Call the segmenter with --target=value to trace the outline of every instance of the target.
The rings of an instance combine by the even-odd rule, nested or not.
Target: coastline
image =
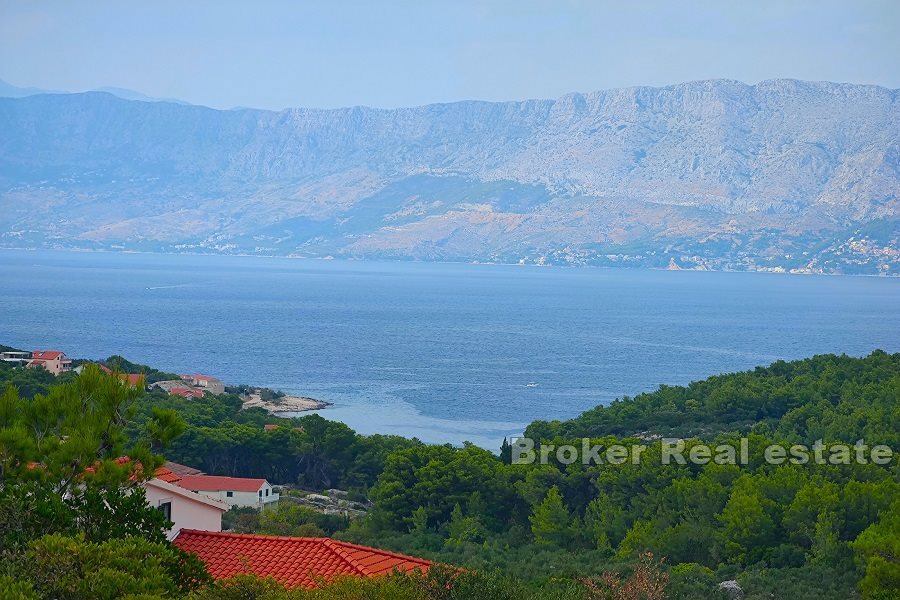
[[[295,260],[382,263],[390,264],[401,263],[412,263],[483,266],[579,269],[654,271],[713,273],[758,273],[774,275],[825,276],[832,277],[866,277],[884,279],[900,279],[900,273],[859,273],[789,270],[777,271],[766,268],[748,269],[726,268],[702,268],[684,267],[673,269],[668,267],[554,263],[546,264],[495,261],[485,260],[428,260],[380,257],[370,258],[359,258],[351,256],[305,256],[293,254],[264,254],[209,252],[170,252],[154,250],[140,250],[105,248],[94,249],[84,248],[55,248],[2,246],[0,251],[27,252],[40,252],[44,251],[74,253],[122,254],[172,256],[211,257],[228,257]]]
[[[332,406],[331,403],[303,396],[286,395],[270,400],[264,400],[261,396],[260,390],[256,389],[250,394],[241,396],[243,403],[243,409],[256,408],[262,408],[271,414],[276,415],[287,412],[303,412],[317,410]]]

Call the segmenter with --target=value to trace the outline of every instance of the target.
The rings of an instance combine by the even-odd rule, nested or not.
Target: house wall
[[[194,379],[190,382],[196,386],[204,389],[215,395],[224,393],[224,385],[221,381],[213,379]]]
[[[64,354],[59,357],[54,359],[39,359],[43,361],[41,364],[47,371],[55,375],[59,375],[64,372],[69,371],[71,367],[71,361]]]
[[[173,494],[167,490],[157,488],[151,485],[146,485],[145,491],[148,504],[155,508],[166,502],[171,502],[171,519],[174,524],[167,536],[170,540],[174,538],[182,528],[219,532],[221,528],[221,521],[222,511],[202,503],[190,500],[181,496]]]
[[[41,366],[51,373],[51,374],[58,375],[61,373],[61,366],[59,360],[55,360],[41,359],[41,362],[32,362],[27,366],[32,366],[37,367]]]
[[[218,381],[206,381],[201,383],[201,387],[203,387],[213,394],[218,395],[224,393],[224,384]]]

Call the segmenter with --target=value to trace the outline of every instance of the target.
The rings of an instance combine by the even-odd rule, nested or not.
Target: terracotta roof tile
[[[201,470],[185,465],[166,460],[163,467],[175,474],[181,476],[204,474]]]
[[[169,469],[165,467],[160,467],[154,472],[154,476],[159,479],[166,482],[171,483],[177,483],[181,481],[181,476],[175,473]]]
[[[185,375],[181,375],[182,378],[188,378],[200,381],[220,381],[214,377],[201,374],[187,374]]]
[[[145,381],[144,374],[127,374],[123,373],[119,374],[119,378],[124,382],[126,382],[130,385],[137,386]]]
[[[260,577],[270,576],[289,587],[315,587],[320,580],[327,580],[337,575],[373,576],[389,574],[396,569],[402,571],[420,570],[427,571],[431,563],[425,560],[377,549],[324,538],[304,538],[209,532],[183,529],[174,540],[175,545],[185,551],[196,553],[206,564],[211,575],[219,580],[243,573],[252,573]]]
[[[266,483],[265,479],[244,478],[206,475],[189,475],[183,477],[179,483],[182,487],[195,491],[229,491],[256,492]]]

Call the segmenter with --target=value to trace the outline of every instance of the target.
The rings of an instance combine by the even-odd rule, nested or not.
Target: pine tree
[[[410,533],[414,535],[422,536],[428,533],[428,514],[425,507],[420,506],[412,512],[411,519]]]
[[[879,522],[870,526],[851,544],[859,562],[865,567],[865,576],[859,585],[864,598],[878,600],[900,597],[900,545],[900,500],[897,500],[888,511],[881,515]]]
[[[536,507],[530,519],[532,532],[536,544],[547,545],[553,545],[561,547],[566,547],[571,539],[571,518],[558,488],[554,485],[548,492],[543,502]]]
[[[512,447],[507,438],[505,436],[501,448],[499,457],[502,463],[507,465],[511,464],[512,456]]]

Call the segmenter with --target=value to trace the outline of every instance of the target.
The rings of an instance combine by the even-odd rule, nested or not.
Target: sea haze
[[[395,433],[435,442],[471,441],[492,448],[534,419],[564,419],[620,396],[773,362],[830,352],[863,355],[876,348],[900,352],[900,281],[894,278],[799,276],[769,274],[387,262],[333,261],[276,258],[38,251],[1,251],[0,260],[0,343],[26,348],[57,348],[75,357],[100,358],[115,354],[168,371],[208,373],[231,384],[248,383],[316,397],[336,404],[322,415],[344,421],[362,433]]]

